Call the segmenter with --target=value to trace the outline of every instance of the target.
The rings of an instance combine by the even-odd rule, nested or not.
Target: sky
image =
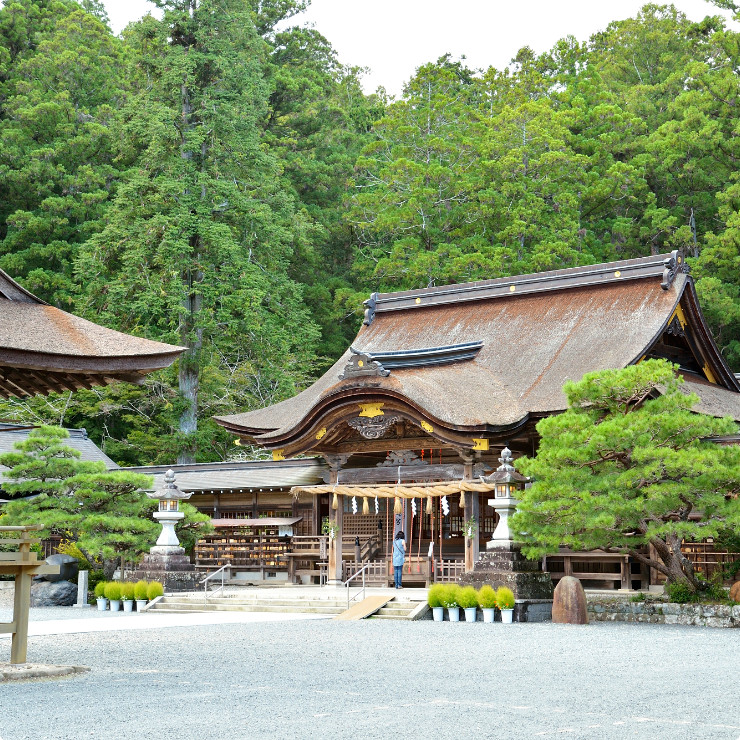
[[[612,21],[634,16],[645,2],[637,0],[453,0],[313,0],[309,10],[291,21],[299,25],[312,24],[331,42],[343,64],[370,68],[362,83],[367,93],[382,85],[392,95],[399,95],[403,85],[420,65],[435,60],[449,51],[454,58],[464,55],[470,68],[505,67],[521,47],[529,45],[537,54],[548,50],[561,38],[570,34],[581,40],[604,28]],[[139,18],[155,6],[144,0],[104,0],[114,32],[118,32],[129,22]],[[715,13],[730,16],[704,0],[675,0],[673,4],[694,21]]]

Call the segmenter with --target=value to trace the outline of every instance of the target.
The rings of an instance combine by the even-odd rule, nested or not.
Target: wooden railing
[[[725,567],[730,565],[740,559],[740,553],[736,553],[722,550],[716,550],[714,543],[683,543],[681,547],[682,552],[692,563],[696,572],[701,574],[705,578],[709,580],[714,577],[717,573],[722,574]]]
[[[607,553],[599,551],[579,552],[561,551],[555,554],[547,556],[543,561],[543,569],[549,571],[554,582],[565,576],[573,576],[582,581],[599,581],[609,583],[620,589],[632,589],[632,581],[639,581],[640,588],[648,588],[648,576],[643,567],[639,565],[639,572],[632,573],[632,562],[628,555]]]

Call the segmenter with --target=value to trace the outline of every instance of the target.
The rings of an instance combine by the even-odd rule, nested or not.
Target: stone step
[[[204,605],[198,606],[193,604],[179,603],[168,603],[164,604],[160,602],[148,611],[154,612],[202,613],[207,612],[254,612],[277,613],[300,613],[323,614],[329,616],[342,613],[346,608],[346,604],[338,606],[333,605],[325,606],[306,606],[299,604],[275,606],[268,604],[260,604]]]
[[[201,604],[205,604],[217,606],[246,605],[246,606],[257,605],[287,606],[304,605],[309,607],[318,606],[344,606],[346,609],[346,599],[261,599],[248,600],[240,599],[208,599],[207,603],[203,599],[197,600],[181,600],[180,603]]]
[[[377,614],[384,615],[393,616],[397,616],[406,617],[414,610],[415,606],[405,607],[395,605],[393,606],[385,606],[378,610]]]

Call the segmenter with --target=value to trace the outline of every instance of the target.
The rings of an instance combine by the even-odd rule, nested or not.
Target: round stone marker
[[[730,589],[729,596],[731,600],[737,603],[740,603],[740,580],[734,583]]]
[[[585,592],[579,580],[571,576],[565,576],[559,582],[554,591],[552,613],[552,619],[553,623],[572,624],[588,624]]]

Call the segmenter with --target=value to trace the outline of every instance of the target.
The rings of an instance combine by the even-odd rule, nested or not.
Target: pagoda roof
[[[22,397],[105,385],[118,380],[140,383],[146,373],[169,366],[185,348],[137,337],[112,330],[65,312],[46,303],[29,292],[0,270],[0,397]]]
[[[216,418],[217,422],[236,434],[287,454],[318,450],[330,440],[333,427],[345,426],[358,415],[358,405],[369,408],[358,416],[392,415],[414,423],[439,440],[471,447],[475,438],[514,432],[535,418],[565,410],[568,404],[561,388],[567,380],[578,380],[587,372],[631,365],[648,356],[672,327],[682,336],[690,362],[684,370],[685,389],[700,396],[698,411],[740,419],[740,385],[721,356],[702,317],[694,287],[681,252],[474,283],[374,295],[369,299],[364,323],[352,346],[320,379],[297,396],[264,409]]]

